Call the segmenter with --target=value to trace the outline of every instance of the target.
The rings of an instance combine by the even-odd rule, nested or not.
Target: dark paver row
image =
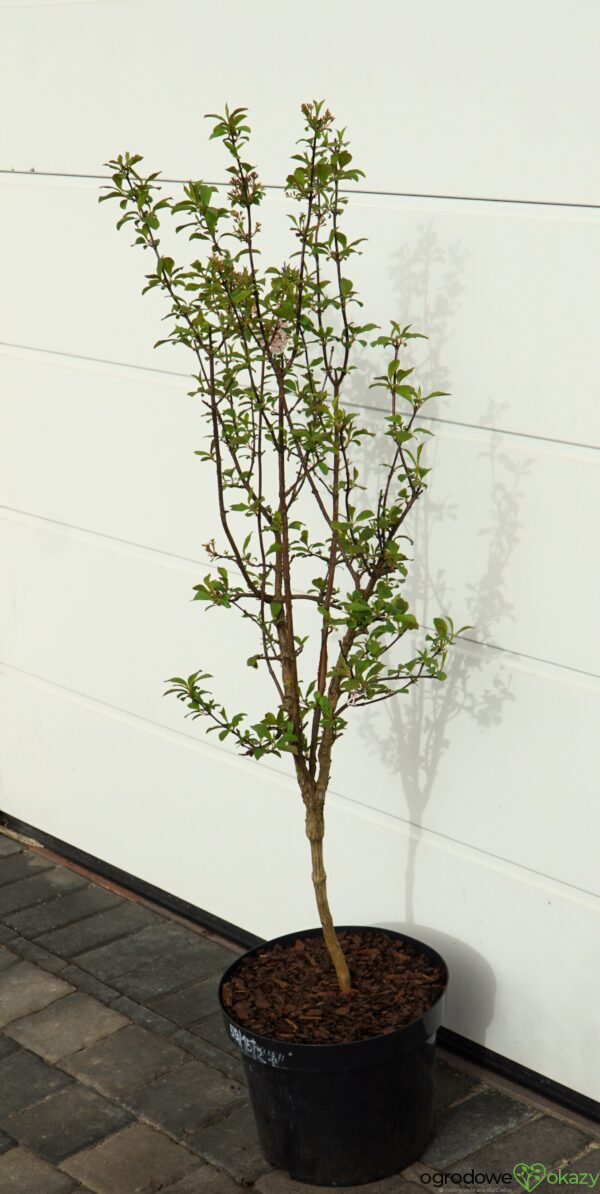
[[[10,928],[6,916],[12,912],[28,909],[67,892],[86,886],[86,881],[82,876],[63,867],[53,866],[30,878],[25,878],[0,888],[0,919]]]
[[[104,1194],[230,1194],[252,1185],[258,1194],[301,1194],[308,1188],[271,1169],[259,1149],[239,1057],[226,1036],[215,1001],[219,977],[233,951],[211,937],[105,887],[0,833],[0,1194],[65,1194],[85,1190]],[[572,1164],[580,1156],[587,1157],[586,1169],[600,1168],[594,1133],[532,1107],[531,1103],[496,1089],[462,1069],[441,1061],[438,1068],[436,1132],[423,1159],[425,1167],[359,1189],[368,1194],[408,1194],[423,1187],[419,1176],[452,1166],[509,1171],[520,1159],[538,1160],[547,1166]]]
[[[40,906],[26,908],[7,914],[4,918],[6,924],[33,941],[44,934],[104,911],[109,908],[121,905],[118,897],[110,891],[95,885],[88,884],[76,890],[49,900]]]

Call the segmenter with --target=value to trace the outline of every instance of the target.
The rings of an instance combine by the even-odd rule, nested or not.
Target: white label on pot
[[[249,1036],[236,1026],[229,1025],[230,1034],[232,1038],[246,1055],[259,1062],[273,1066],[279,1066],[285,1061],[285,1053],[279,1052],[263,1047],[253,1038]]]

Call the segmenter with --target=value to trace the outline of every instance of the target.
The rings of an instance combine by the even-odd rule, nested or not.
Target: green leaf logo
[[[541,1183],[544,1178],[546,1173],[546,1169],[544,1165],[540,1163],[529,1164],[525,1163],[518,1163],[513,1170],[514,1177],[519,1183],[529,1194]]]

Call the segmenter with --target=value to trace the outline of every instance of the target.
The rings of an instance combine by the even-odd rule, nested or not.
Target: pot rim
[[[362,1049],[364,1054],[380,1053],[383,1047],[387,1052],[395,1048],[400,1052],[408,1052],[425,1042],[433,1039],[440,1024],[449,980],[448,966],[444,959],[432,946],[403,932],[374,925],[344,925],[336,926],[336,931],[351,931],[358,932],[375,929],[415,946],[441,966],[445,977],[442,991],[435,1002],[420,1016],[394,1031],[354,1041],[330,1043],[298,1043],[258,1034],[236,1021],[224,1005],[222,996],[223,988],[245,959],[269,947],[302,938],[322,935],[322,927],[299,930],[270,939],[246,951],[232,962],[221,977],[218,989],[219,1004],[231,1038],[238,1046],[245,1057],[285,1068],[288,1059],[307,1062],[320,1060],[319,1069],[326,1060],[342,1062],[344,1051]]]

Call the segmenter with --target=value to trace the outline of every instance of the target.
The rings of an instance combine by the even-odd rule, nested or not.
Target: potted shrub
[[[398,933],[364,926],[334,927],[323,860],[324,812],[334,747],[361,707],[405,694],[418,682],[444,681],[446,655],[457,634],[449,617],[440,617],[422,631],[404,595],[410,560],[409,515],[427,485],[419,414],[429,398],[414,381],[405,350],[417,333],[393,320],[385,333],[363,319],[348,268],[361,242],[349,240],[342,227],[348,185],[360,180],[346,140],[322,102],[302,105],[305,127],[285,188],[293,204],[289,260],[262,266],[258,218],[265,191],[245,154],[250,131],[242,107],[214,117],[213,138],[221,138],[229,159],[227,189],[191,180],[178,201],[162,196],[157,174],[140,175],[141,156],[125,153],[109,163],[113,181],[102,198],[120,201],[119,227],[129,224],[152,262],[145,289],[159,288],[168,298],[169,333],[160,343],[184,344],[195,357],[195,388],[208,424],[207,442],[198,454],[214,473],[223,540],[205,545],[213,567],[195,587],[195,600],[240,615],[254,626],[257,648],[242,664],[269,673],[275,701],[257,722],[227,710],[210,689],[210,676],[201,670],[171,680],[169,692],[246,756],[289,755],[304,809],[320,928],[293,933],[254,949],[235,961],[221,981],[220,998],[227,1029],[243,1054],[260,1139],[268,1160],[301,1181],[330,1185],[366,1182],[396,1172],[418,1157],[432,1129],[432,1054],[448,974],[442,958],[427,946]],[[386,364],[372,382],[384,392],[387,408],[381,435],[381,478],[372,500],[360,455],[362,441],[373,434],[360,411],[346,400],[356,348],[376,348]],[[190,264],[178,265],[160,243],[160,220],[173,215],[199,255]]]

